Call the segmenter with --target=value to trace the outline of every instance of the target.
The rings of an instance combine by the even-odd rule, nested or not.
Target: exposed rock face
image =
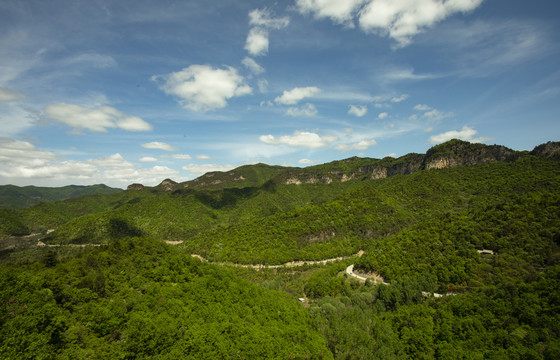
[[[374,168],[372,172],[371,179],[383,179],[387,177],[387,168],[381,167],[377,167],[379,168]]]
[[[127,188],[127,190],[143,190],[145,188],[144,185],[137,183],[136,183],[129,185]]]
[[[170,179],[164,179],[158,186],[158,188],[162,189],[162,190],[167,192],[172,191],[176,188],[177,183],[174,181]]]
[[[456,166],[457,161],[456,163],[455,159],[447,158],[443,158],[439,159],[435,159],[428,162],[425,167],[427,169],[440,169],[452,167]]]
[[[247,165],[228,172],[209,172],[194,180],[179,184],[169,179],[164,180],[157,188],[164,191],[173,191],[179,189],[189,188],[193,189],[212,186],[234,187],[241,182],[256,182],[255,186],[261,186],[263,181],[278,184],[296,185],[321,183],[330,184],[335,181],[343,182],[360,179],[382,179],[396,175],[405,175],[426,169],[442,169],[463,166],[473,166],[491,162],[514,161],[523,156],[529,156],[527,151],[515,151],[504,146],[473,143],[454,139],[431,148],[424,154],[411,153],[397,158],[387,157],[383,159],[375,159],[354,157],[325,164],[313,166],[306,168],[288,168],[263,164]],[[548,142],[537,147],[529,154],[560,161],[560,142]],[[140,184],[133,184],[128,187],[129,190],[141,190],[145,187]],[[266,175],[254,176],[255,168],[267,170]]]
[[[547,143],[539,145],[540,146],[535,147],[533,151],[531,151],[531,154],[534,155],[555,160],[560,161],[560,142],[547,142]]]
[[[302,183],[302,181],[297,178],[290,178],[286,180],[285,184],[289,185],[293,184],[296,185],[301,185]]]

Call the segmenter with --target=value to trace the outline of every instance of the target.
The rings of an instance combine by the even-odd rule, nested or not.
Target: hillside
[[[254,164],[223,173],[211,173],[184,184],[168,179],[153,188],[134,183],[128,190],[109,195],[95,195],[22,209],[0,211],[0,229],[13,246],[0,248],[0,357],[91,358],[283,358],[398,359],[558,359],[560,355],[560,163],[558,158],[560,142],[543,144],[528,152],[455,140],[430,148],[425,154],[409,154],[397,159],[353,158],[301,169]],[[299,260],[324,260],[338,257],[339,261],[287,267],[281,264]],[[45,247],[19,236],[38,231]],[[351,267],[361,278],[351,277],[346,268]],[[171,246],[162,239],[181,243]],[[247,264],[263,264],[257,270]]]
[[[0,208],[9,209],[20,209],[43,203],[50,203],[89,195],[100,194],[108,195],[122,191],[122,189],[112,188],[102,184],[96,184],[98,185],[84,186],[71,185],[62,187],[42,187],[30,186],[20,187],[12,185],[0,185]]]
[[[113,205],[94,209],[86,206],[79,217],[72,201],[59,203],[53,208],[30,208],[21,213],[31,228],[37,229],[38,222],[44,219],[43,228],[58,228],[45,241],[55,243],[103,243],[112,236],[143,235],[169,240],[184,240],[189,250],[222,260],[274,263],[343,255],[357,251],[364,240],[394,233],[422,219],[422,212],[447,211],[462,211],[457,200],[470,201],[491,197],[494,189],[489,188],[483,193],[478,182],[489,177],[491,181],[499,182],[504,172],[517,176],[539,166],[552,177],[557,163],[526,152],[518,152],[499,146],[489,146],[454,140],[432,148],[425,154],[409,154],[397,159],[387,158],[383,159],[353,158],[301,169],[277,167],[260,164],[241,167],[225,173],[210,173],[190,182],[176,183],[168,179],[157,187],[132,186],[120,196],[104,197],[104,201],[111,199]],[[261,248],[263,244],[269,244],[273,253]],[[224,242],[235,244],[235,248],[223,247]],[[468,181],[460,179],[471,174],[474,178]],[[252,186],[238,187],[246,182]],[[419,199],[420,188],[425,195]],[[222,244],[222,250],[218,251],[217,244]],[[53,214],[61,214],[56,220]]]

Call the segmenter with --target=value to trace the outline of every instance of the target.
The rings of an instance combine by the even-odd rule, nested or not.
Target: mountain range
[[[397,158],[372,159],[356,157],[305,168],[247,164],[231,171],[208,173],[192,181],[178,183],[168,178],[155,187],[133,184],[123,191],[85,196],[18,209],[0,209],[0,358],[23,358],[250,358],[455,359],[459,358],[556,359],[560,357],[560,142],[548,142],[526,152],[455,140],[430,148],[425,154],[410,154]]]

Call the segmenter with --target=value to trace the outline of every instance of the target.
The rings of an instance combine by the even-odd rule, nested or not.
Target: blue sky
[[[355,156],[380,158],[425,151],[433,145],[454,138],[505,146],[524,151],[544,142],[560,140],[560,3],[555,1],[481,0],[371,0],[205,1],[19,1],[3,0],[0,4],[0,184],[53,186],[102,183],[122,188],[135,181],[153,186],[166,178],[183,181],[195,178],[208,171],[225,171],[241,165],[260,162],[290,166],[307,166]]]

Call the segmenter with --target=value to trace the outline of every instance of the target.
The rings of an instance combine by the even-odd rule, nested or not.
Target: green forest
[[[0,209],[0,359],[134,359],[138,358],[253,359],[560,359],[560,167],[557,142],[543,145],[530,152],[516,152],[504,148],[453,140],[420,154],[410,154],[398,159],[350,159],[301,169],[251,165],[225,173],[208,174],[188,183],[135,188],[110,194],[98,194],[22,208]],[[427,166],[432,160],[445,159],[454,166],[438,169]],[[385,168],[386,177],[372,176]],[[359,279],[347,271],[352,266]]]

